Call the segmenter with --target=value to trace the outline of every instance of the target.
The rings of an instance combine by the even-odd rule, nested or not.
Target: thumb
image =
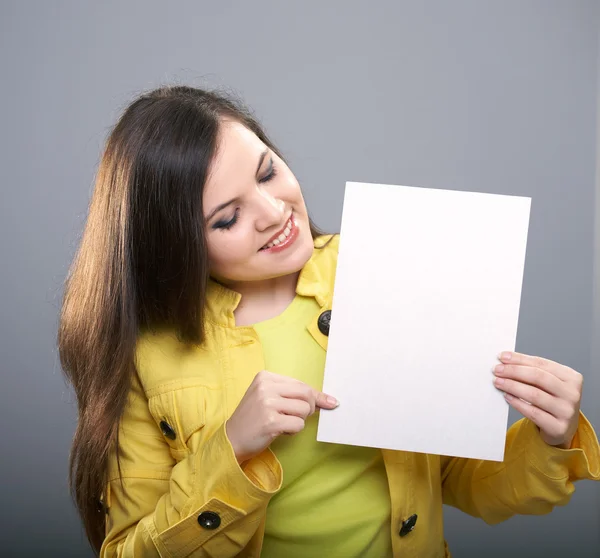
[[[324,409],[332,410],[339,406],[338,400],[332,396],[316,391],[315,402],[316,407]]]

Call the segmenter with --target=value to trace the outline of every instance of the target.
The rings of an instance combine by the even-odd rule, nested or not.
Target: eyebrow
[[[210,221],[218,212],[235,203],[240,199],[237,197],[230,200],[219,205],[213,209],[206,219],[206,222]],[[257,167],[256,174],[258,174],[265,158],[268,153],[268,148],[266,148],[260,155]]]
[[[264,159],[268,153],[268,148],[266,148],[261,154],[259,158],[256,174],[258,174],[263,163]]]

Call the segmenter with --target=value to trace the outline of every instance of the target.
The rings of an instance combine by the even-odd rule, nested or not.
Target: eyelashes
[[[220,220],[213,224],[211,228],[218,230],[229,230],[238,222],[240,209],[241,208],[237,207],[234,214],[232,218],[228,220]],[[259,184],[264,184],[272,180],[277,174],[277,170],[274,165],[272,159],[271,159],[269,167],[267,174],[258,180]]]
[[[232,228],[236,223],[238,219],[239,215],[239,208],[236,208],[234,215],[230,220],[220,220],[213,224],[212,228],[215,229],[228,230]]]
[[[271,159],[269,168],[267,174],[258,181],[260,183],[266,183],[273,179],[277,174],[277,170],[273,164],[273,160]]]

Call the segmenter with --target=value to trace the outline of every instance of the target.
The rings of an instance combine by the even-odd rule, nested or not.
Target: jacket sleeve
[[[536,425],[528,419],[521,419],[511,426],[507,434],[504,462],[497,462],[460,458],[442,457],[441,464],[443,502],[476,517],[481,517],[487,524],[497,524],[516,514],[539,515],[549,513],[554,506],[567,504],[574,490],[574,481],[585,479],[600,480],[600,448],[593,428],[585,416],[580,411],[579,426],[569,450],[549,446],[543,440]]]
[[[176,463],[172,456],[168,445],[158,432],[141,385],[136,377],[130,393],[129,400],[119,429],[121,481],[119,475],[115,454],[110,457],[108,486],[105,493],[106,521],[106,536],[100,552],[101,558],[116,557],[183,557],[192,555],[224,558],[238,554],[246,545],[258,529],[271,496],[280,488],[282,480],[281,466],[272,452],[267,450],[240,467],[227,437],[224,424],[199,445],[196,450]],[[213,520],[208,522],[200,518],[208,518]]]

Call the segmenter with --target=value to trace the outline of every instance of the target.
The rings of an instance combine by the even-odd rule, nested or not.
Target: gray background
[[[381,182],[532,196],[533,202],[517,349],[568,364],[585,374],[583,408],[596,428],[600,428],[600,292],[592,293],[600,281],[600,189],[597,184],[598,42],[600,7],[596,1],[571,1],[287,2],[74,2],[2,0],[0,5],[1,117],[0,290],[2,301],[0,346],[3,447],[0,463],[2,518],[0,549],[5,556],[89,556],[67,492],[67,457],[75,420],[73,398],[62,379],[54,345],[61,286],[83,225],[95,170],[106,133],[125,104],[144,89],[171,82],[230,87],[251,105],[288,157],[299,178],[316,221],[329,230],[339,228],[345,180]],[[446,536],[456,557],[503,556],[531,557],[600,556],[600,495],[598,483],[581,482],[570,504],[543,517],[518,517],[494,528],[454,510],[447,510]],[[510,227],[510,214],[496,226]]]

